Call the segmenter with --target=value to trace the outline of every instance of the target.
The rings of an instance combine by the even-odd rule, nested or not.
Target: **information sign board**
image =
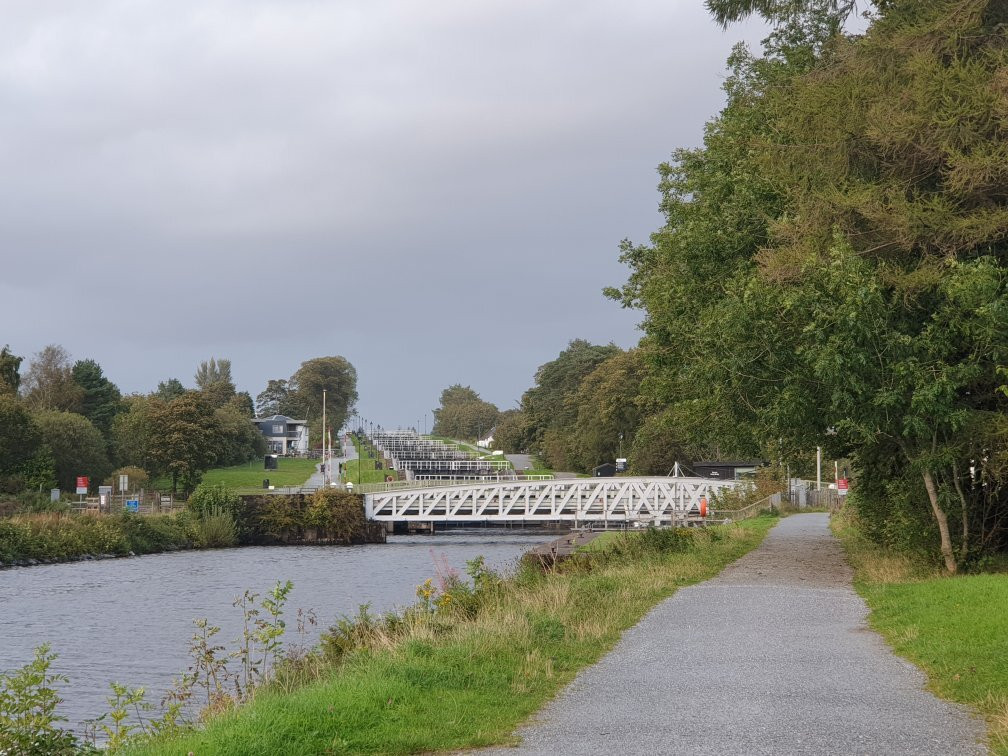
[[[129,480],[127,474],[119,474],[119,485],[120,493],[124,493],[128,490]]]
[[[88,494],[89,488],[89,480],[87,476],[77,476],[76,481],[76,493],[84,495]]]
[[[127,500],[125,503],[125,509],[130,512],[137,513],[139,506],[139,500]]]
[[[61,492],[59,488],[55,488],[50,490],[50,502],[58,502],[60,499]]]
[[[837,481],[837,490],[839,496],[843,496],[847,495],[849,487],[849,483],[848,479],[844,478],[838,478]]]

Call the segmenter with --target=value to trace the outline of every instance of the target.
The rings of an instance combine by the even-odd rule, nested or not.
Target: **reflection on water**
[[[414,603],[416,586],[435,574],[435,556],[464,575],[465,562],[480,555],[496,570],[508,570],[525,550],[552,537],[540,532],[516,534],[512,531],[477,530],[414,536],[391,536],[387,544],[346,547],[254,547],[154,555],[125,559],[40,566],[0,571],[0,672],[28,663],[34,647],[48,641],[59,655],[53,670],[71,678],[60,690],[65,700],[60,709],[72,726],[105,712],[109,681],[148,688],[148,699],[156,703],[175,677],[187,668],[193,618],[204,617],[223,628],[218,638],[231,648],[240,628],[240,613],[231,602],[247,588],[262,593],[279,580],[293,580],[294,587],[287,605],[288,642],[297,642],[295,616],[298,608],[315,610],[319,621],[310,641],[341,615],[352,614],[366,602],[377,612]]]

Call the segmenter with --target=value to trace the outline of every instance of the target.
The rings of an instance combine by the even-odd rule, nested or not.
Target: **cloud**
[[[245,0],[4,3],[0,42],[0,246],[3,261],[0,304],[6,339],[28,353],[56,340],[78,355],[95,356],[127,390],[145,390],[167,375],[187,376],[208,355],[230,356],[253,394],[271,377],[291,374],[301,360],[318,354],[345,353],[376,386],[362,385],[362,405],[388,425],[433,404],[442,386],[462,379],[499,402],[522,393],[537,366],[577,336],[631,345],[636,318],[600,298],[600,289],[626,277],[616,258],[619,238],[643,238],[658,225],[655,166],[677,146],[695,144],[721,101],[719,75],[734,39],[762,36],[756,25],[720,32],[697,2],[534,2]],[[522,348],[484,337],[504,331]]]

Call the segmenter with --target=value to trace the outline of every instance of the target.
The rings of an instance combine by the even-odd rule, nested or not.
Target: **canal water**
[[[494,570],[511,570],[523,552],[554,537],[538,531],[461,530],[436,535],[390,536],[387,544],[346,547],[251,547],[153,555],[131,558],[0,570],[0,671],[11,670],[30,661],[35,646],[47,641],[59,656],[52,668],[70,679],[57,689],[65,700],[59,709],[73,729],[109,709],[105,701],[111,681],[147,688],[149,700],[157,704],[176,677],[189,666],[188,648],[195,618],[205,617],[223,629],[217,638],[230,649],[239,633],[241,614],[231,603],[247,588],[263,593],[280,580],[294,583],[285,614],[288,644],[300,642],[296,628],[296,609],[314,610],[319,621],[306,640],[312,642],[340,616],[353,614],[366,602],[377,612],[413,604],[417,585],[436,576],[436,563],[454,568],[464,578],[466,561],[482,555]]]

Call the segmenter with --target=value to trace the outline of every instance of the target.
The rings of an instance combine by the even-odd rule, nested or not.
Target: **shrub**
[[[221,484],[211,485],[199,484],[188,498],[187,508],[196,515],[207,515],[226,512],[234,516],[240,501],[240,497],[227,487]]]
[[[130,545],[130,550],[137,554],[154,553],[188,547],[192,543],[187,531],[187,518],[176,515],[157,515],[145,516],[124,512],[117,515],[116,518]]]
[[[194,517],[191,522],[189,532],[195,545],[200,548],[219,548],[235,546],[238,542],[237,530],[234,518],[229,512],[219,511]]]
[[[35,649],[34,661],[11,673],[0,674],[0,754],[47,754],[54,756],[82,753],[80,744],[72,733],[62,730],[57,724],[65,720],[56,714],[56,707],[62,700],[55,689],[55,683],[66,682],[65,676],[50,673],[49,669],[56,655],[51,653],[48,645],[44,644]]]

